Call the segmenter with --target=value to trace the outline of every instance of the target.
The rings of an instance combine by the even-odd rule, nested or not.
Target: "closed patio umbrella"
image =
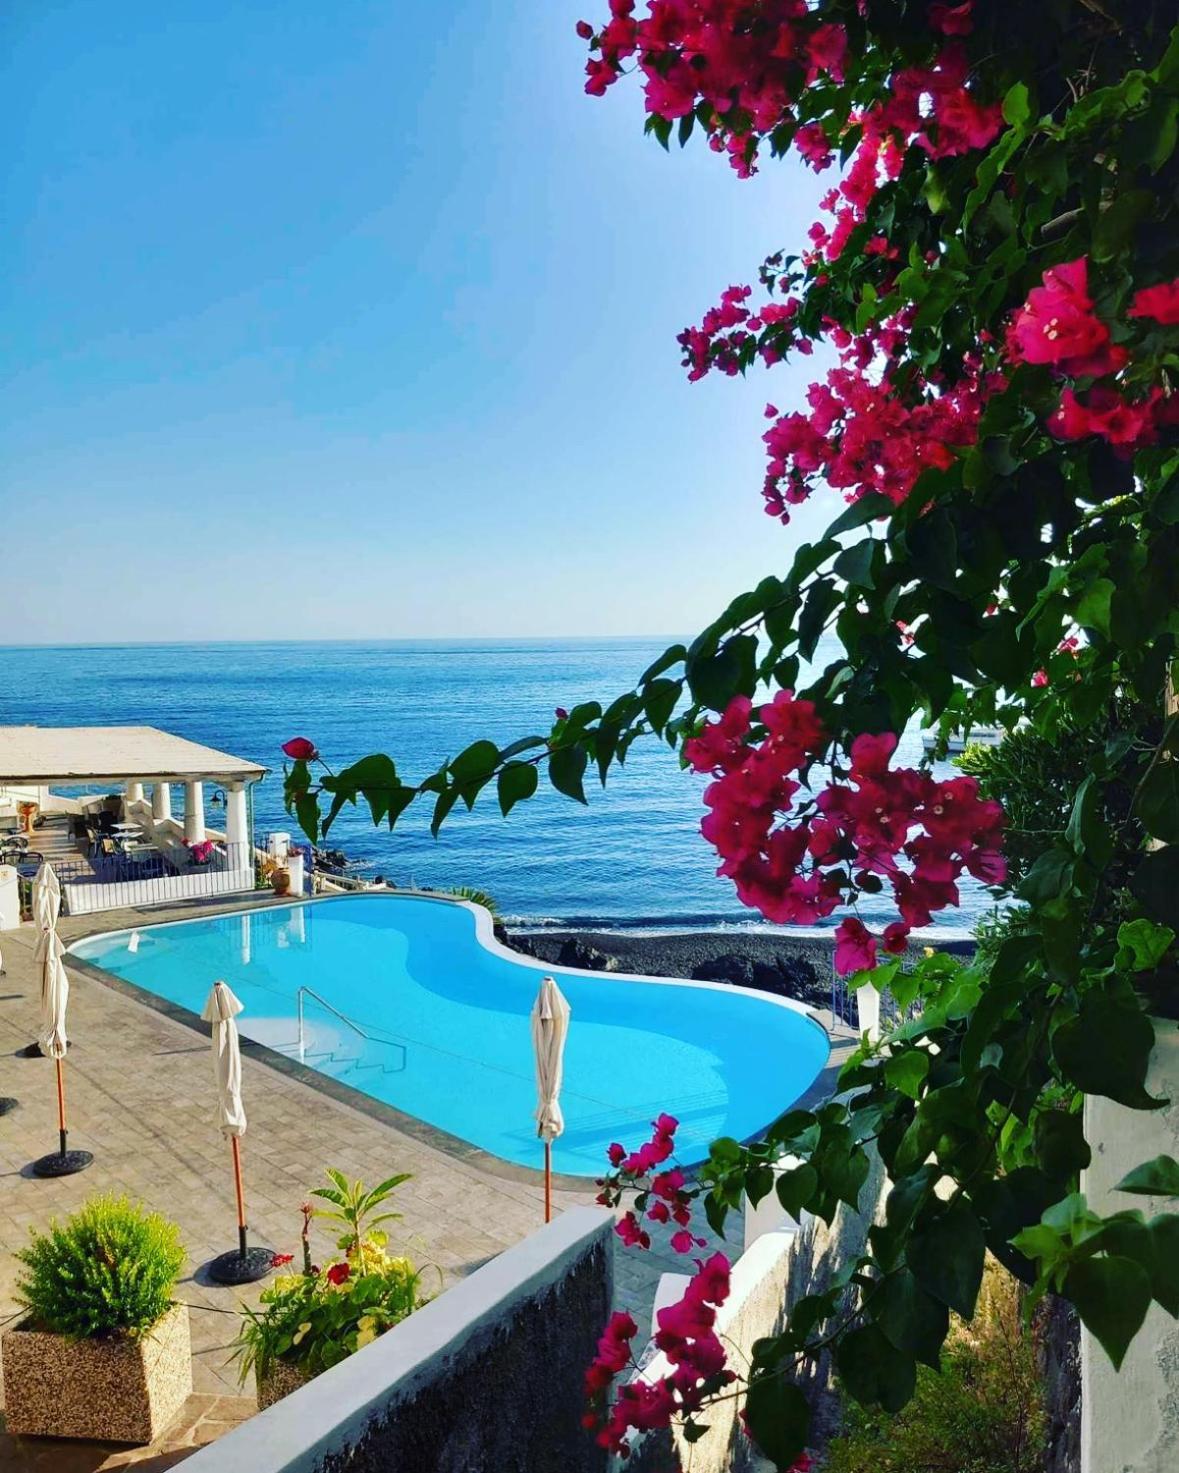
[[[545,1201],[545,1222],[551,1221],[552,1141],[564,1131],[564,1121],[559,1099],[563,1073],[563,1056],[571,1012],[570,1006],[552,977],[544,977],[541,982],[538,995],[531,1011],[531,1031],[535,1060],[538,1101],[535,1113],[538,1137],[544,1141]]]
[[[248,1127],[241,1092],[241,1054],[236,1017],[244,1007],[223,980],[217,980],[213,985],[201,1015],[211,1026],[212,1052],[218,1100],[218,1123],[223,1134],[229,1139],[232,1149],[239,1241],[238,1248],[219,1255],[208,1266],[209,1276],[221,1284],[239,1284],[256,1281],[266,1276],[272,1267],[273,1253],[269,1248],[249,1247],[241,1163],[240,1139]]]
[[[31,889],[31,901],[32,919],[37,935],[38,946],[45,932],[56,928],[61,906],[61,885],[55,870],[47,861],[42,861],[34,878]],[[20,1050],[24,1057],[40,1057],[46,1052],[37,1043],[33,1043]],[[37,955],[38,969],[42,979],[42,1014],[44,1015],[46,1003],[45,992],[45,974],[41,957]]]
[[[68,1149],[68,1138],[64,1066],[67,1048],[66,1017],[70,987],[63,961],[64,947],[55,929],[56,912],[47,912],[51,923],[40,931],[35,947],[34,958],[41,980],[41,1018],[38,1042],[40,1052],[55,1061],[59,1128],[59,1150],[36,1160],[32,1167],[34,1174],[43,1177],[57,1177],[77,1173],[90,1165],[94,1158],[90,1152]]]

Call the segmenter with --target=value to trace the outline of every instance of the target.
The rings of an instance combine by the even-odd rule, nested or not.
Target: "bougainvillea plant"
[[[886,1210],[863,1255],[829,1291],[803,1299],[748,1365],[728,1366],[714,1324],[728,1288],[724,1263],[701,1256],[686,1299],[664,1315],[658,1338],[674,1374],[658,1385],[624,1381],[634,1324],[616,1316],[591,1372],[589,1424],[618,1451],[634,1431],[679,1419],[690,1439],[714,1397],[741,1397],[746,1427],[778,1467],[791,1468],[807,1445],[807,1406],[791,1375],[805,1359],[830,1352],[847,1392],[866,1404],[898,1409],[912,1393],[917,1361],[937,1364],[950,1310],[971,1316],[988,1249],[1034,1291],[1064,1294],[1118,1365],[1152,1302],[1179,1313],[1179,1215],[1094,1214],[1076,1188],[1091,1151],[1083,1127],[1086,1095],[1152,1111],[1146,1080],[1156,1028],[1175,1026],[1179,912],[1179,728],[1173,697],[1179,617],[1179,44],[1171,0],[960,0],[613,0],[604,20],[582,23],[590,95],[641,86],[648,130],[662,146],[699,137],[743,177],[791,152],[832,179],[819,222],[774,253],[679,338],[688,375],[757,373],[823,342],[838,360],[792,408],[767,407],[764,557],[789,564],[740,596],[688,646],[674,645],[615,700],[559,710],[551,729],[506,746],[476,740],[423,779],[403,777],[384,754],[331,774],[305,739],[287,774],[287,802],[313,840],[359,798],[390,828],[412,802],[432,801],[434,828],[494,783],[504,815],[536,792],[540,777],[579,802],[591,764],[604,783],[637,739],[660,738],[711,777],[702,832],[742,900],[775,922],[835,919],[838,967],[920,1005],[914,1020],[857,1053],[843,1070],[841,1095],[814,1111],[791,1110],[758,1142],[716,1141],[702,1170],[680,1175],[666,1117],[643,1149],[615,1148],[603,1199],[633,1202],[619,1230],[639,1250],[660,1230],[692,1256],[692,1209],[699,1200],[715,1229],[746,1195],[830,1219],[840,1202],[856,1207],[875,1150],[889,1173]],[[1005,891],[1001,812],[971,780],[894,766],[897,735],[918,718],[949,734],[981,722],[1104,735],[1073,794],[1068,826],[1051,837],[1015,892],[1030,912],[982,963],[935,956],[903,968],[909,929],[956,905],[963,872]],[[788,553],[775,526],[812,495],[844,503],[823,536]],[[1130,1170],[1123,1191],[1179,1196],[1179,1166],[1163,1157]],[[877,938],[856,915],[860,895],[890,889],[899,919]],[[823,669],[812,663],[825,634],[842,649]]]

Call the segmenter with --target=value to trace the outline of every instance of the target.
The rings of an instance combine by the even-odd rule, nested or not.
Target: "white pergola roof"
[[[165,781],[201,778],[252,781],[265,775],[267,768],[150,726],[41,727],[29,726],[0,726],[0,785],[43,785],[51,782],[80,783],[159,779]]]

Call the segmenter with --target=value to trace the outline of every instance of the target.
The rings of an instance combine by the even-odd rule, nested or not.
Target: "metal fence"
[[[207,847],[195,845],[196,853],[179,849],[169,853],[153,848],[132,852],[98,852],[68,860],[50,859],[62,887],[63,908],[67,914],[82,914],[115,908],[148,906],[180,900],[218,896],[252,890],[256,879],[252,845],[211,842]],[[31,850],[17,866],[20,879],[22,905],[31,904],[31,886],[42,857]]]

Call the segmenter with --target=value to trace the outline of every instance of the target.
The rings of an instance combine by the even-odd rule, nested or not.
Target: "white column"
[[[880,1037],[880,1009],[881,999],[879,991],[870,983],[856,989],[859,1033],[867,1033],[870,1042],[877,1042]]]
[[[144,798],[144,791],[142,782],[137,780],[128,780],[125,785],[125,793],[123,805],[124,815],[129,817],[132,805],[142,802]]]
[[[1082,1392],[1081,1473],[1107,1473],[1114,1469],[1133,1469],[1137,1473],[1173,1473],[1179,1466],[1179,1421],[1174,1413],[1179,1400],[1179,1325],[1153,1303],[1118,1372],[1096,1340],[1083,1329],[1081,1344]],[[1086,1136],[1094,1153],[1090,1167],[1083,1173],[1082,1188],[1092,1209],[1100,1213],[1139,1208],[1147,1218],[1173,1209],[1172,1202],[1114,1191],[1115,1184],[1132,1168],[1162,1153],[1179,1158],[1179,1029],[1173,1021],[1155,1020],[1157,1039],[1146,1084],[1149,1094],[1171,1101],[1165,1108],[1151,1112],[1130,1110],[1104,1097],[1088,1096],[1085,1111]]]
[[[152,798],[152,811],[153,817],[157,822],[171,818],[171,798],[170,785],[166,782],[157,782],[153,785]]]
[[[191,843],[205,842],[206,836],[204,814],[203,783],[198,780],[185,781],[184,818],[184,837],[186,842]]]
[[[244,785],[239,783],[227,783],[225,788],[226,804],[226,839],[228,846],[245,845],[249,843],[247,802],[247,797]],[[239,865],[244,863],[243,855],[238,851],[234,851],[232,863]]]

